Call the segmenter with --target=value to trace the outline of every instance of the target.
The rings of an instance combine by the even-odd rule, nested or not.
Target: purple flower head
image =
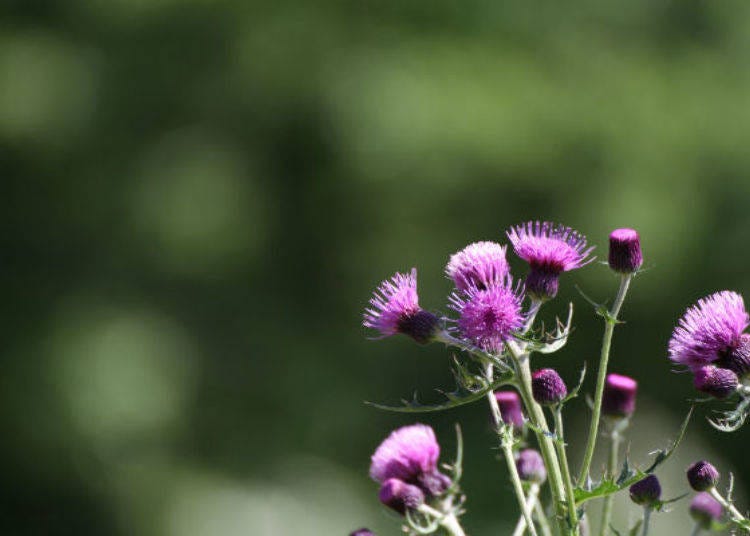
[[[523,292],[519,288],[513,289],[511,277],[508,277],[500,284],[482,289],[472,286],[464,292],[454,292],[450,297],[450,307],[459,312],[458,329],[462,336],[484,350],[494,352],[502,352],[505,342],[511,338],[514,332],[522,327],[525,319],[521,309],[523,297]]]
[[[689,507],[690,514],[694,521],[703,529],[711,529],[713,524],[721,518],[723,511],[722,505],[707,492],[697,493],[691,501]]]
[[[643,265],[643,257],[641,249],[639,235],[634,229],[623,228],[612,231],[609,238],[609,265],[612,270],[625,274],[636,272]]]
[[[351,532],[349,536],[375,536],[375,533],[366,528],[362,528]]]
[[[716,367],[711,365],[707,365],[698,368],[694,370],[694,386],[698,391],[709,395],[719,399],[723,399],[735,392],[739,384],[739,380],[736,374],[730,370]]]
[[[403,515],[407,509],[414,509],[420,506],[425,501],[425,496],[422,490],[418,487],[414,485],[408,484],[396,478],[390,478],[383,483],[379,492],[379,499],[381,503],[395,510]]]
[[[743,377],[750,373],[750,334],[742,333],[738,345],[730,351],[721,356],[715,363],[717,366],[731,370],[739,377]]]
[[[420,343],[428,343],[433,337],[438,327],[439,321],[432,313],[422,310],[418,303],[417,284],[417,272],[414,267],[409,274],[397,273],[389,280],[382,281],[370,300],[370,307],[365,310],[363,326],[377,330],[384,337],[391,336],[397,333],[402,333],[408,335]]]
[[[506,257],[506,247],[493,242],[483,241],[470,244],[460,251],[451,256],[445,270],[448,277],[453,280],[456,287],[460,290],[466,291],[471,286],[482,289],[503,283],[510,270]]]
[[[629,377],[613,373],[607,375],[603,393],[602,406],[602,414],[611,417],[628,417],[634,413],[637,389],[637,382],[633,379]]]
[[[375,480],[382,483],[391,478],[396,478],[405,482],[416,484],[421,474],[437,472],[437,463],[440,451],[433,429],[429,426],[421,424],[415,424],[395,429],[380,445],[376,450],[371,459],[370,476]]]
[[[714,487],[718,482],[720,476],[718,471],[712,464],[705,460],[701,460],[689,466],[686,473],[689,484],[696,491],[706,491]]]
[[[554,369],[547,368],[535,371],[532,375],[532,393],[534,398],[539,404],[546,405],[553,405],[559,403],[567,396],[568,392],[567,388],[563,380]]]
[[[518,430],[523,428],[524,424],[524,420],[520,396],[514,391],[496,391],[494,394],[498,404],[503,422]]]
[[[588,258],[593,248],[587,248],[586,238],[576,231],[568,227],[547,222],[536,221],[519,225],[511,229],[506,233],[517,255],[530,264],[530,270],[526,280],[527,292],[536,299],[545,300],[553,298],[557,294],[559,274],[578,268],[593,260]]]
[[[632,485],[629,489],[630,497],[633,502],[639,505],[646,506],[650,506],[657,502],[661,495],[661,486],[656,476],[652,474]]]
[[[524,449],[519,454],[516,460],[516,468],[519,474],[520,480],[542,484],[546,479],[547,475],[543,460],[539,452],[533,449]]]
[[[745,308],[742,296],[732,291],[722,291],[704,298],[689,308],[680,320],[669,342],[669,356],[672,361],[692,368],[712,363],[732,353],[743,343],[742,333],[748,327],[750,320]]]

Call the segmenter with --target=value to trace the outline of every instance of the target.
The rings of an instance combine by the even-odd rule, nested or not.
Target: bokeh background
[[[502,239],[506,227],[533,218],[561,221],[580,230],[605,254],[608,231],[632,225],[641,232],[648,270],[636,279],[615,339],[611,369],[638,377],[641,389],[630,454],[642,463],[673,436],[694,395],[689,377],[673,374],[665,357],[667,338],[683,309],[706,293],[726,288],[750,293],[750,150],[750,4],[741,1],[517,2],[374,1],[252,2],[228,0],[6,0],[0,7],[0,198],[2,369],[0,376],[0,495],[0,531],[4,534],[83,534],[163,536],[344,534],[364,524],[383,534],[398,534],[398,520],[380,508],[367,473],[370,453],[389,431],[416,418],[373,410],[363,400],[394,402],[417,389],[430,401],[434,388],[452,386],[444,348],[415,346],[404,338],[370,342],[359,322],[371,289],[395,271],[418,266],[422,305],[444,311],[450,286],[441,273],[448,255],[473,240]],[[488,428],[483,405],[419,417],[437,429],[447,461],[454,455],[453,423],[462,423],[466,443],[467,528],[472,535],[506,534],[518,515]],[[583,361],[595,363],[602,327],[573,284],[599,300],[612,299],[618,281],[596,263],[564,278],[560,297],[541,314],[548,323],[574,300],[578,326],[567,349],[548,360],[572,383]],[[697,457],[711,457],[743,487],[750,477],[746,447],[750,428],[728,436],[712,431],[704,419],[718,406],[700,407],[678,456],[660,472],[667,497],[687,492],[682,470]],[[685,499],[655,519],[658,534],[686,534]],[[576,464],[588,413],[582,399],[570,406],[568,426]],[[622,528],[640,514],[625,501],[615,522]]]

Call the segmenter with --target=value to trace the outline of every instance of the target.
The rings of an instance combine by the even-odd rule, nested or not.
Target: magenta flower
[[[594,259],[588,258],[594,247],[587,248],[586,238],[576,231],[568,227],[547,222],[536,221],[519,225],[511,229],[506,233],[517,255],[530,264],[530,270],[526,280],[527,292],[536,299],[541,300],[551,299],[557,294],[560,274],[581,267]]]
[[[533,449],[524,449],[519,454],[516,460],[516,468],[519,474],[520,480],[534,482],[541,484],[546,480],[547,474],[544,462],[539,452]]]
[[[720,399],[726,398],[736,391],[739,384],[739,380],[737,376],[733,371],[716,367],[711,365],[707,365],[694,369],[694,386],[698,391]]]
[[[380,445],[371,457],[370,477],[381,484],[390,479],[397,479],[405,483],[418,486],[426,495],[437,495],[449,487],[451,483],[449,478],[438,471],[437,466],[440,450],[434,432],[431,427],[421,424],[417,424],[399,428],[391,433]]]
[[[382,337],[392,336],[397,333],[402,333],[411,337],[420,343],[428,343],[436,333],[439,322],[435,315],[421,309],[418,302],[417,285],[417,272],[414,267],[409,274],[397,273],[389,280],[382,281],[370,300],[370,307],[365,310],[363,326],[379,331]]]
[[[483,350],[494,352],[501,352],[506,341],[510,339],[514,333],[522,327],[525,319],[521,309],[523,294],[519,288],[513,289],[510,277],[506,277],[504,283],[482,289],[471,286],[464,292],[454,292],[450,297],[450,307],[459,312],[458,329],[461,335]]]
[[[722,358],[731,359],[731,355],[741,347],[743,342],[742,334],[750,322],[750,318],[746,312],[742,296],[733,291],[722,291],[704,298],[689,308],[680,320],[669,342],[669,359],[692,368],[712,363]]]
[[[518,430],[522,429],[524,425],[524,419],[522,411],[522,406],[520,396],[514,391],[496,391],[494,394],[500,411],[502,420],[505,424],[509,425]]]
[[[723,506],[707,492],[697,493],[691,501],[689,507],[690,514],[694,521],[703,529],[710,530],[715,522],[719,521],[723,512]]]
[[[617,272],[625,274],[636,272],[643,265],[643,257],[638,233],[633,229],[623,228],[612,231],[609,238],[610,243],[608,263],[611,269]]]
[[[622,375],[612,373],[607,375],[603,392],[602,407],[602,414],[611,417],[629,417],[635,411],[635,405],[637,389],[637,382],[632,378]]]
[[[539,404],[551,406],[560,403],[568,394],[567,387],[558,373],[554,369],[548,368],[535,371],[532,375],[531,385],[533,397]]]
[[[415,509],[424,503],[425,497],[424,492],[418,487],[414,485],[408,484],[396,478],[390,478],[383,483],[379,492],[379,499],[382,504],[389,507],[403,515],[407,509]]]
[[[471,286],[482,289],[495,285],[502,284],[510,270],[506,257],[506,247],[493,242],[483,241],[470,244],[460,251],[451,256],[445,270],[447,276],[451,279],[459,290],[467,290]]]

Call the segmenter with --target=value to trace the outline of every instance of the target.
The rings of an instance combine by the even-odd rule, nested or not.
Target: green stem
[[[698,524],[696,524],[693,529],[691,533],[691,536],[699,536],[699,535],[701,531],[701,526]]]
[[[525,504],[526,511],[530,513],[533,511],[538,499],[539,489],[539,485],[536,483],[532,483],[529,489]],[[525,515],[522,515],[518,520],[512,536],[521,536],[524,534],[529,522]]]
[[[610,435],[610,449],[607,470],[607,476],[614,476],[617,468],[618,460],[618,453],[620,441],[620,433],[615,428]],[[605,536],[610,523],[612,509],[614,498],[614,494],[610,494],[605,498],[602,513],[601,523],[599,532],[599,536]]]
[[[555,444],[561,464],[562,473],[564,478],[564,483],[566,496],[568,507],[568,517],[570,526],[574,528],[574,532],[578,533],[578,521],[577,510],[575,504],[574,488],[572,482],[567,456],[564,440],[564,432],[561,406],[558,405],[551,410],[554,416],[555,428],[555,433],[557,437]]]
[[[436,519],[441,526],[452,536],[466,536],[466,535],[455,515],[451,513],[449,514],[445,514],[425,504],[421,504],[417,509],[420,512]]]
[[[623,303],[632,278],[632,274],[624,274],[621,279],[620,286],[615,301],[610,309],[608,317],[605,317],[605,327],[602,344],[592,417],[583,461],[578,479],[578,483],[584,483],[587,479],[597,440],[603,393],[613,332],[617,322],[617,318]]]
[[[525,406],[528,417],[533,426],[547,471],[554,502],[557,521],[561,533],[566,533],[565,510],[565,492],[559,463],[542,408],[534,399],[531,388],[531,374],[528,355],[524,354],[519,355],[511,343],[507,345],[516,366],[519,382],[518,388]]]
[[[552,536],[552,532],[545,512],[540,501],[538,499],[534,505],[534,509],[536,516],[537,521],[541,529],[543,536]]]
[[[487,396],[493,418],[496,432],[505,436],[501,438],[501,445],[508,468],[511,480],[520,509],[532,536],[537,536],[531,515],[531,508],[527,507],[526,500],[522,484],[515,462],[512,447],[512,437],[509,437],[510,432],[505,433],[503,430],[505,426],[502,420],[500,410],[496,399],[493,392],[488,392]],[[493,380],[493,366],[487,364],[486,374],[487,380],[491,383]]]
[[[644,509],[643,519],[642,530],[641,536],[647,536],[649,531],[649,527],[651,514],[652,510],[650,506],[646,506]]]
[[[736,509],[734,505],[723,497],[715,487],[714,487],[709,490],[709,492],[724,508],[727,511],[732,522],[739,527],[747,531],[750,530],[750,521]]]

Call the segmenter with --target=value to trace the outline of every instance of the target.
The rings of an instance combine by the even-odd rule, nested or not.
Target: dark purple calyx
[[[629,417],[633,414],[635,407],[637,388],[637,383],[634,379],[621,375],[612,373],[607,376],[603,393],[602,406],[602,414],[606,416],[620,418]]]
[[[720,357],[714,364],[719,367],[731,370],[740,378],[750,373],[750,334],[743,333],[740,337],[736,345],[720,353]]]
[[[434,471],[427,473],[421,473],[418,478],[416,483],[423,491],[428,496],[438,496],[451,486],[452,482],[450,478],[438,471]]]
[[[408,484],[396,478],[392,478],[385,481],[382,485],[379,494],[379,499],[381,503],[389,507],[403,515],[407,509],[415,509],[424,503],[425,497],[423,491],[418,487],[414,485]]]
[[[535,400],[542,405],[552,405],[560,403],[568,394],[567,388],[564,382],[557,372],[553,369],[540,369],[532,374],[532,393]]]
[[[401,317],[398,322],[397,326],[398,332],[409,336],[419,343],[424,344],[431,342],[438,331],[440,320],[433,314],[427,311],[421,310],[418,312]]]
[[[630,497],[633,502],[642,506],[651,506],[658,502],[661,495],[661,487],[657,477],[654,475],[650,475],[642,480],[632,485],[629,489]]]
[[[351,532],[349,536],[375,536],[375,533],[366,528],[362,528]]]
[[[736,374],[731,370],[710,365],[700,367],[694,370],[694,386],[698,391],[720,399],[726,398],[736,391],[739,384],[739,380]]]
[[[557,295],[559,287],[559,277],[564,268],[556,265],[550,264],[541,265],[537,264],[531,264],[530,269],[525,281],[525,287],[526,293],[536,300],[545,301],[552,299]]]
[[[632,229],[624,228],[615,230],[610,234],[609,241],[609,265],[611,269],[617,272],[625,274],[636,272],[643,265],[643,257],[638,233]]]
[[[691,487],[696,491],[707,491],[714,487],[718,482],[720,476],[718,471],[712,464],[705,460],[701,460],[691,465],[686,472],[688,481]]]

